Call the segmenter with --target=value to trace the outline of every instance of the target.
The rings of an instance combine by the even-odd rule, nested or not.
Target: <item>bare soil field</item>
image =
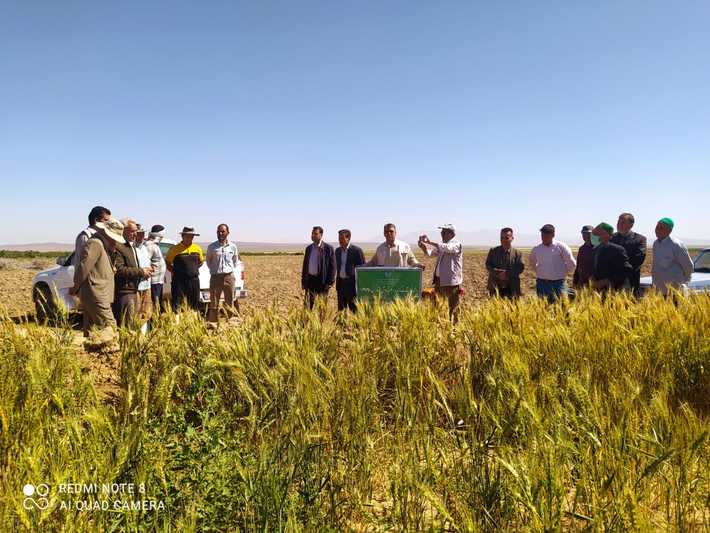
[[[246,287],[249,291],[249,297],[241,302],[242,313],[248,313],[256,309],[272,307],[281,313],[295,306],[303,305],[303,293],[300,288],[300,274],[303,256],[283,255],[259,255],[242,257],[245,264]],[[3,260],[0,270],[0,305],[13,317],[33,313],[31,290],[32,280],[37,271],[53,264],[52,260]],[[486,252],[482,251],[466,252],[464,259],[464,303],[468,304],[488,298],[486,286],[487,274],[485,267]],[[429,258],[422,259],[422,254],[416,251],[417,257],[425,263],[424,280],[428,287],[431,283],[435,259]],[[531,272],[526,270],[522,277],[523,293],[534,294],[534,278]],[[643,276],[650,272],[651,260],[649,256],[643,268]],[[334,289],[329,295],[329,305],[336,306],[336,297]],[[525,260],[527,254],[523,252]],[[371,255],[366,253],[367,259]]]

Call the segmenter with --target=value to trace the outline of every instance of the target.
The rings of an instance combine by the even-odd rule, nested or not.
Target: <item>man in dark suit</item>
[[[338,303],[338,310],[341,311],[347,308],[356,313],[355,295],[356,297],[355,268],[364,264],[365,260],[363,250],[357,246],[350,244],[351,236],[351,231],[347,229],[343,229],[338,232],[339,244],[341,245],[335,250],[336,262],[336,287]]]
[[[304,257],[301,282],[302,288],[306,293],[309,308],[312,309],[315,303],[316,297],[327,297],[328,291],[335,281],[336,261],[333,247],[323,241],[323,228],[319,226],[313,227],[311,236],[312,244],[306,247]]]
[[[640,280],[641,268],[645,260],[647,247],[647,240],[645,236],[632,231],[635,220],[634,216],[630,213],[622,213],[619,217],[617,223],[617,231],[612,237],[610,242],[622,246],[625,250],[632,268],[632,272],[629,279],[632,290],[637,297],[640,295]]]
[[[113,307],[116,321],[120,325],[125,325],[131,321],[137,312],[137,295],[138,285],[141,280],[150,278],[153,268],[140,268],[138,257],[134,245],[138,228],[136,223],[131,219],[125,219],[121,221],[124,225],[123,234],[125,243],[117,243],[112,254],[112,260],[115,270],[115,294]]]

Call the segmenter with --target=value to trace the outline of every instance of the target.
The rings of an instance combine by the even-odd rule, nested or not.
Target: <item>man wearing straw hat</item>
[[[652,283],[655,288],[664,295],[668,294],[669,288],[678,288],[690,281],[694,266],[687,249],[683,243],[671,235],[675,224],[671,218],[666,217],[659,220],[656,226],[655,231],[657,238],[653,245]]]
[[[177,310],[182,301],[186,300],[189,307],[199,311],[199,269],[205,261],[204,253],[200,246],[193,243],[194,237],[201,235],[195,232],[194,227],[185,226],[181,232],[182,238],[181,242],[171,247],[165,258],[167,269],[172,273],[171,292],[173,310]]]
[[[75,267],[74,276],[74,285],[70,291],[72,295],[78,295],[81,302],[83,313],[83,335],[88,336],[89,330],[94,326],[101,328],[109,326],[115,327],[116,323],[111,308],[114,298],[114,268],[110,256],[117,243],[124,243],[123,230],[123,223],[113,218],[104,221],[95,223],[96,232],[84,243],[80,257]]]

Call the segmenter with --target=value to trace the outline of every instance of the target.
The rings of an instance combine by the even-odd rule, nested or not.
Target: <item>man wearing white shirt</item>
[[[141,320],[148,321],[151,319],[153,310],[151,294],[151,284],[152,274],[150,278],[141,279],[138,284],[136,298],[136,311]],[[154,268],[151,262],[150,253],[145,242],[145,230],[141,224],[137,224],[136,236],[133,245],[135,250],[139,268]]]
[[[679,288],[690,281],[694,269],[694,265],[686,247],[682,242],[671,235],[674,225],[672,218],[665,217],[659,220],[655,228],[656,240],[653,245],[652,284],[662,295],[667,295],[670,288]]]
[[[455,320],[460,299],[461,286],[463,281],[463,251],[462,244],[455,237],[456,228],[452,223],[440,227],[442,243],[432,242],[426,235],[422,235],[419,240],[418,245],[427,256],[437,257],[433,283],[437,296],[446,297],[449,305],[450,316]]]
[[[576,262],[568,245],[555,239],[555,227],[551,224],[546,224],[540,229],[542,243],[533,248],[529,257],[529,266],[536,275],[536,291],[538,296],[547,298],[549,302],[554,302],[567,292],[565,278],[575,270]]]
[[[157,224],[152,226],[148,237],[145,241],[145,245],[151,260],[151,265],[154,270],[151,279],[151,297],[153,304],[153,308],[156,312],[164,310],[164,304],[162,296],[166,269],[166,264],[161,250],[159,244],[165,235],[165,228],[161,225]]]
[[[397,230],[395,224],[389,223],[384,226],[385,242],[379,245],[376,250],[375,254],[367,264],[367,266],[416,267],[424,269],[424,265],[418,262],[411,250],[409,244],[403,241],[396,239]]]
[[[208,321],[217,323],[220,298],[224,296],[224,304],[227,315],[231,316],[234,312],[238,312],[238,302],[234,300],[234,293],[235,281],[234,272],[239,258],[236,244],[228,240],[229,228],[227,224],[222,223],[217,226],[217,240],[210,244],[207,249],[206,262],[210,271],[210,300],[208,310]]]

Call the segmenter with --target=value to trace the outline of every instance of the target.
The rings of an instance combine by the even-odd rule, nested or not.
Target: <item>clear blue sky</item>
[[[218,222],[227,221],[236,240],[307,242],[312,224],[323,225],[330,240],[341,226],[353,229],[355,242],[380,235],[383,222],[394,221],[403,233],[428,229],[449,221],[468,231],[507,225],[530,234],[547,221],[557,225],[559,234],[576,236],[581,224],[614,221],[621,210],[636,213],[638,230],[649,234],[660,216],[674,217],[678,237],[710,240],[710,2],[552,2],[270,2],[16,2],[0,1],[0,243],[71,242],[94,204],[107,205],[118,217],[131,216],[146,224],[163,223],[172,232],[190,223],[211,237]]]

